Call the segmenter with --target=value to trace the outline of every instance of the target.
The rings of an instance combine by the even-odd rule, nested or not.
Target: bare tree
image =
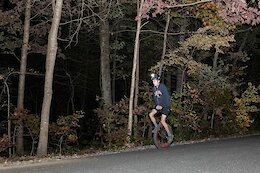
[[[100,67],[101,73],[101,86],[102,96],[104,103],[105,106],[108,106],[112,104],[112,99],[111,80],[110,61],[110,36],[109,21],[108,17],[109,13],[109,4],[106,0],[102,0],[100,1],[99,10],[100,24],[99,29],[100,35],[99,33],[100,47],[101,54],[100,52],[101,64],[101,69]]]
[[[177,77],[176,90],[178,92],[182,92],[182,88],[185,77],[184,75],[185,75],[184,71],[181,69],[177,68],[176,71],[176,79]],[[188,17],[184,16],[183,17],[181,20],[181,24],[180,31],[181,33],[185,33],[187,32],[187,28],[188,24],[187,18]],[[181,41],[179,42],[184,42],[185,40],[185,35],[180,35],[179,40]]]
[[[47,155],[48,134],[49,120],[49,116],[52,97],[52,92],[53,76],[54,70],[57,51],[58,45],[57,41],[58,33],[59,26],[61,17],[63,2],[63,0],[53,0],[52,3],[54,14],[53,13],[52,25],[49,33],[48,40],[47,54],[46,61],[45,86],[44,84],[44,95],[41,114],[41,122],[40,131],[39,142],[37,152],[37,156],[40,157]]]
[[[139,55],[139,45],[140,41],[139,40],[141,28],[141,22],[142,18],[141,13],[142,15],[141,11],[144,0],[141,0],[140,4],[139,4],[139,0],[137,4],[139,5],[140,5],[138,9],[137,12],[137,18],[136,16],[137,23],[136,34],[135,43],[134,52],[133,65],[132,69],[131,86],[130,92],[129,109],[128,126],[128,135],[131,136],[132,134],[133,120],[133,116],[134,98],[134,94],[136,85],[136,81],[137,67]]]
[[[164,32],[163,48],[161,59],[161,61],[163,61],[166,53],[167,43],[167,37],[169,26],[170,20],[171,18],[169,14],[166,14],[167,19],[166,20],[166,24]],[[161,64],[160,63],[159,72],[160,77],[162,74],[163,65]]]
[[[136,63],[136,80],[135,84],[134,97],[134,107],[133,107],[134,109],[137,108],[138,104],[139,88],[140,71],[140,61],[139,52],[138,55]],[[137,115],[134,115],[134,127],[137,127],[138,119]],[[134,134],[135,135],[137,135],[137,129],[135,129]]]
[[[31,0],[27,0],[26,3],[25,14],[24,25],[23,42],[21,54],[20,69],[19,79],[18,90],[17,107],[17,111],[21,113],[23,112],[24,106],[24,101],[25,81],[25,77],[27,62],[27,58],[29,46],[29,38],[30,28],[31,8]],[[24,129],[21,114],[18,123],[19,126],[18,129],[16,144],[17,154],[22,155],[24,151],[24,147],[23,140]]]

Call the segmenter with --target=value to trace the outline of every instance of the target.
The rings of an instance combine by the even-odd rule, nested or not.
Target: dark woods
[[[128,2],[113,2],[109,4],[105,0],[89,1],[75,4],[75,1],[64,0],[57,38],[57,48],[55,64],[53,75],[52,92],[47,92],[48,96],[52,96],[50,111],[48,115],[49,120],[48,135],[48,153],[65,154],[88,152],[94,149],[115,149],[133,146],[151,144],[152,126],[147,114],[154,104],[151,97],[150,72],[161,72],[162,80],[170,91],[172,100],[170,121],[174,131],[175,141],[192,140],[233,135],[241,135],[256,132],[259,128],[259,89],[259,67],[260,42],[259,11],[248,8],[236,9],[242,13],[248,9],[249,18],[232,16],[229,6],[219,6],[218,1],[195,4],[189,4],[190,1],[182,1],[189,5],[179,8],[180,4],[168,4],[168,1],[141,1],[145,4],[138,4],[134,1]],[[7,0],[0,0],[0,131],[0,150],[1,156],[22,155],[37,155],[37,148],[41,126],[44,93],[45,89],[45,78],[50,66],[45,64],[50,52],[49,41],[53,39],[48,37],[54,19],[51,1],[36,1],[32,3],[28,43],[24,44],[25,5],[27,1]],[[23,47],[27,48],[23,107],[17,108],[19,81],[21,74],[20,67]],[[129,137],[129,117],[130,89],[134,89],[133,110],[132,133]],[[139,14],[141,24],[139,40],[135,40],[138,29],[136,28],[137,14]],[[260,4],[249,3],[249,7],[256,7]],[[136,68],[135,77],[132,73],[133,64]],[[241,1],[235,0],[233,5],[240,5]],[[134,77],[136,84],[132,86],[132,77]],[[18,153],[18,146],[24,150]],[[137,52],[136,62],[133,55]],[[23,136],[20,143],[18,136]],[[142,8],[136,12],[136,7]],[[153,7],[150,12],[147,7]]]

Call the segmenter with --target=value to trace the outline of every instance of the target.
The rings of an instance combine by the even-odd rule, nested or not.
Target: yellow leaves
[[[242,101],[240,100],[242,99],[236,98],[234,100],[236,105],[240,105]]]
[[[182,47],[192,48],[196,48],[198,50],[210,50],[213,46],[218,52],[222,52],[220,49],[220,47],[230,47],[229,41],[230,42],[235,42],[234,35],[230,35],[228,30],[224,28],[219,27],[207,26],[208,27],[201,28],[192,36],[185,41],[182,45]]]
[[[191,47],[195,47],[196,49],[209,50],[212,46],[214,44],[214,40],[210,37],[206,37],[202,34],[195,34],[195,35],[187,39],[187,40],[183,46]]]
[[[161,63],[165,66],[163,67],[172,66],[176,66],[181,69],[185,70],[189,70],[187,71],[189,75],[193,75],[197,73],[201,73],[206,67],[200,63],[193,60],[193,57],[194,51],[208,51],[214,48],[216,52],[223,53],[224,53],[221,49],[224,47],[230,47],[230,42],[235,42],[234,35],[230,35],[229,31],[228,29],[214,26],[209,26],[202,28],[198,29],[196,33],[194,33],[191,37],[187,38],[184,42],[180,43],[181,46],[176,49],[168,54],[164,59],[164,60],[160,62],[155,66],[150,69],[150,70],[155,71],[153,70],[159,69]]]
[[[200,122],[200,118],[195,111],[189,111],[187,112],[186,113],[186,114],[182,116],[182,122],[183,120],[182,125],[184,127],[188,127],[195,131],[201,132],[199,122]]]
[[[234,100],[234,104],[235,108],[236,109],[230,110],[236,114],[236,120],[242,129],[246,130],[246,128],[250,127],[250,124],[254,121],[250,119],[250,117],[249,113],[251,112],[255,112],[259,111],[259,108],[257,106],[258,103],[260,103],[260,98],[259,93],[260,87],[257,88],[250,83],[248,83],[248,87],[244,93],[242,94],[241,98],[235,98]]]
[[[200,71],[201,73],[203,66],[202,68],[202,64],[197,62],[193,60],[189,60],[191,61],[188,61],[187,66],[187,74],[191,76],[191,75],[195,75],[199,74]]]
[[[184,88],[185,90],[186,93],[187,91],[187,95],[190,99],[189,98],[190,102],[190,105],[197,104],[203,105],[204,103],[202,99],[200,98],[198,89],[194,87],[192,87],[187,83]]]
[[[204,3],[197,5],[197,8],[194,8],[197,10],[192,10],[193,14],[201,18],[202,22],[204,26],[222,26],[227,26],[227,24],[223,19],[219,17],[218,12],[218,5],[216,3],[212,2],[207,2],[209,3]]]
[[[260,103],[259,89],[254,86],[250,83],[248,83],[248,87],[246,91],[242,94],[241,98],[235,98],[234,101],[234,106],[237,107],[236,111],[235,111],[236,113],[241,115],[241,114],[245,115],[249,113],[250,112],[255,112],[260,110],[256,107],[257,103]]]
[[[215,36],[211,39],[214,40],[215,44],[216,45],[220,47],[221,46],[226,47],[230,47],[229,41],[230,42],[235,42],[234,35],[230,35],[232,36],[223,36],[225,37],[221,36],[223,37]]]
[[[256,87],[251,84],[253,83],[248,83],[248,87],[246,91],[242,94],[242,98],[241,98],[244,102],[245,103],[260,103],[260,98],[259,94],[260,88],[259,90],[260,86],[259,88],[260,84],[256,89]]]
[[[237,117],[236,115],[236,120],[242,130],[242,132],[248,131],[247,130],[247,128],[250,127],[250,124],[253,123],[253,120],[250,119],[249,116],[243,115],[238,115]]]
[[[169,53],[169,58],[164,60],[163,63],[166,66],[176,66],[184,70],[186,70],[188,75],[196,75],[204,71],[203,69],[204,69],[206,65],[201,63],[197,62],[194,60],[181,56],[176,55],[175,53],[171,53],[170,55]],[[152,68],[152,70],[153,70],[159,67],[159,62],[157,65]]]
[[[67,139],[71,142],[76,142],[78,140],[78,136],[75,134],[72,134],[68,135]]]

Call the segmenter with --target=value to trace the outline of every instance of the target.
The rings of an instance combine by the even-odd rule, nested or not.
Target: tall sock
[[[171,134],[170,132],[169,132],[167,132],[167,136],[169,136],[170,138]]]
[[[155,128],[157,128],[157,126],[158,126],[156,122],[153,123]]]

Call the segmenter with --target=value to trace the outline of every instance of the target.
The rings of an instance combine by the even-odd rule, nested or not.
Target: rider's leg
[[[154,116],[157,112],[155,109],[151,109],[153,110],[149,113],[149,116],[152,122],[156,129],[157,126],[157,124],[156,120]]]
[[[172,135],[168,126],[168,125],[166,121],[167,116],[163,114],[162,114],[161,118],[161,122],[164,127],[166,131],[168,136],[171,136]]]

